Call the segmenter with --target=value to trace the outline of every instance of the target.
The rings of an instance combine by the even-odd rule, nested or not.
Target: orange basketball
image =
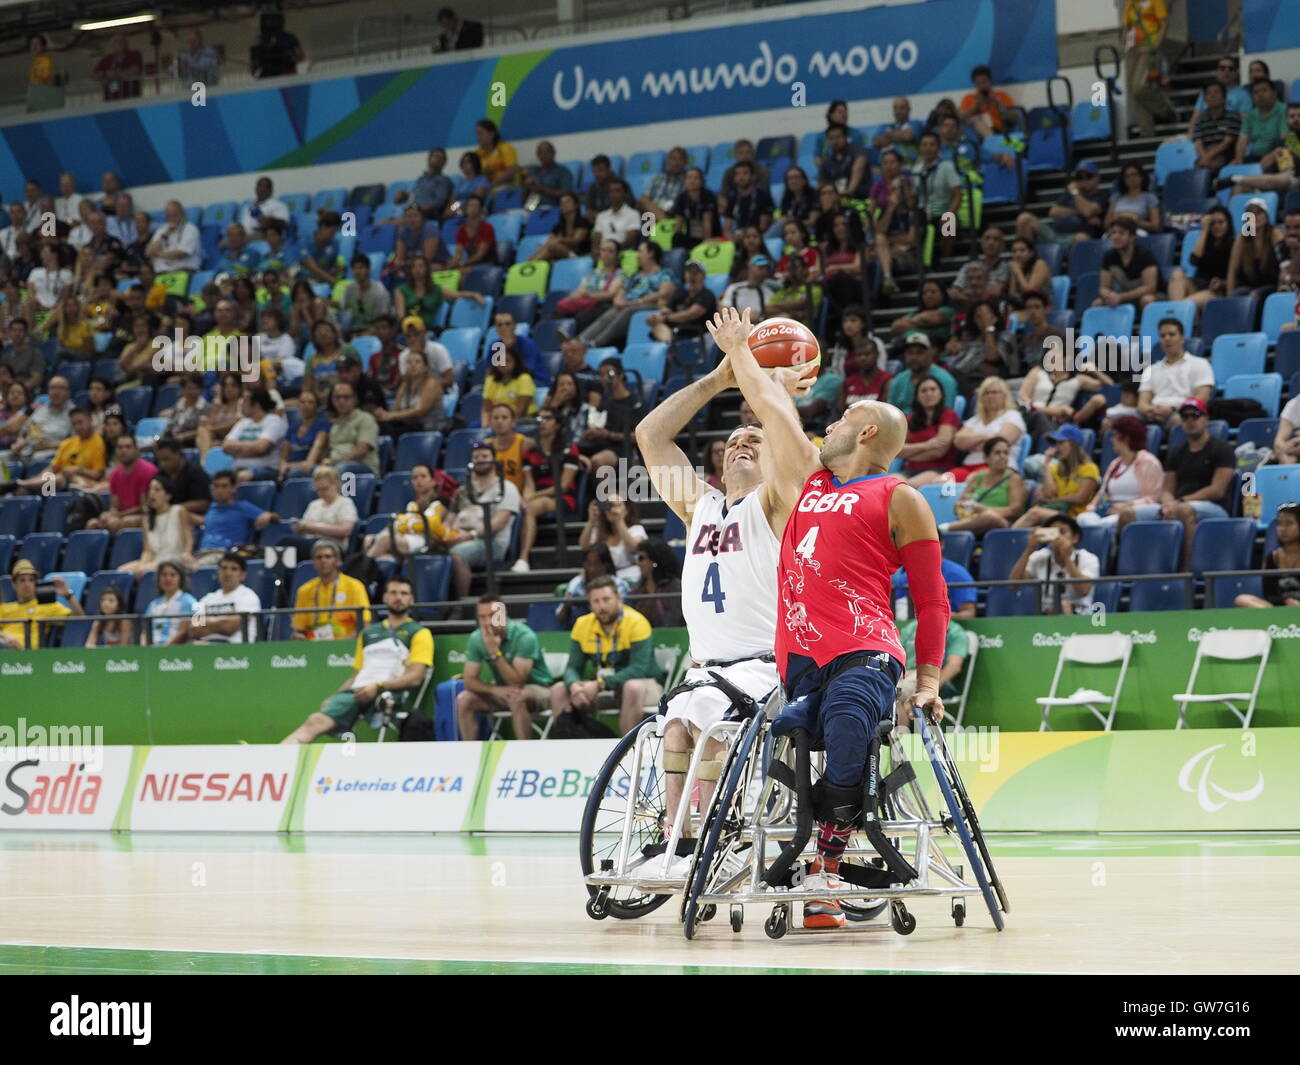
[[[814,380],[819,372],[821,357],[819,344],[815,335],[805,325],[791,318],[776,317],[765,320],[753,328],[748,340],[749,347],[761,367],[807,367],[804,376]]]

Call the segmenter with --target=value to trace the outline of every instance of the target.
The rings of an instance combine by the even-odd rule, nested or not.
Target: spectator
[[[569,659],[563,677],[551,689],[551,706],[554,714],[596,712],[602,693],[609,693],[619,708],[620,727],[624,734],[641,722],[647,706],[656,705],[663,691],[658,679],[660,672],[653,658],[651,625],[644,615],[632,607],[623,605],[618,587],[612,579],[606,577],[593,580],[586,591],[591,612],[578,619],[571,632]]]
[[[1277,87],[1272,81],[1262,78],[1252,82],[1253,107],[1243,116],[1241,130],[1238,136],[1233,162],[1237,165],[1260,161],[1282,143],[1287,133],[1287,123],[1285,109],[1279,102]]]
[[[290,426],[281,444],[279,474],[282,479],[294,474],[308,474],[320,463],[328,444],[330,425],[328,418],[320,409],[319,399],[314,391],[304,390],[299,397],[298,404],[299,420]]]
[[[820,243],[823,259],[822,273],[826,291],[834,308],[842,308],[862,302],[867,266],[868,248],[856,227],[844,213],[837,213],[829,218],[830,235]],[[819,225],[828,218],[824,213],[819,219]]]
[[[585,549],[600,542],[609,548],[617,576],[630,583],[637,579],[639,573],[634,556],[636,549],[647,537],[646,530],[639,522],[635,505],[611,493],[607,498],[589,501],[587,520],[580,534],[578,547]]]
[[[691,248],[705,241],[713,239],[721,234],[717,201],[713,193],[705,187],[703,171],[697,167],[691,167],[685,172],[682,191],[674,202],[672,214],[676,221],[676,228],[673,239],[674,246]]]
[[[664,170],[652,177],[646,192],[636,203],[637,210],[651,214],[657,219],[664,220],[672,216],[673,208],[678,198],[684,190],[686,165],[686,151],[680,147],[673,147],[667,154]]]
[[[625,597],[630,594],[631,586],[630,582],[617,574],[609,548],[604,543],[598,543],[584,549],[582,553],[582,566],[578,573],[566,584],[557,589],[556,593],[563,600],[554,612],[560,626],[571,626],[576,619],[579,604],[585,601],[589,583],[601,578],[609,578],[614,580],[621,596]]]
[[[1232,220],[1226,208],[1217,204],[1202,216],[1197,239],[1190,255],[1190,261],[1195,270],[1191,279],[1181,267],[1174,268],[1168,281],[1168,296],[1170,300],[1191,299],[1201,311],[1210,299],[1227,296],[1227,279],[1235,241]]]
[[[616,465],[618,458],[615,448],[625,452],[632,438],[632,432],[639,417],[641,398],[627,387],[626,376],[621,359],[611,356],[601,361],[599,371],[602,393],[596,408],[586,411],[586,426],[578,443],[580,454],[590,460],[589,468],[594,474],[603,467]]]
[[[256,386],[248,389],[244,405],[245,414],[232,428],[223,441],[222,450],[233,458],[239,481],[276,479],[279,473],[276,457],[288,430],[286,420],[279,415],[269,392],[264,387]]]
[[[701,464],[705,480],[711,487],[720,491],[724,490],[722,480],[726,441],[721,439],[715,439],[708,444],[703,455]]]
[[[435,549],[445,551],[446,544],[452,541],[453,533],[446,527],[447,510],[439,497],[433,469],[428,463],[418,462],[413,465],[410,472],[413,498],[401,513],[394,515],[389,527],[363,537],[363,549],[368,557],[378,559],[414,555]]]
[[[798,221],[808,227],[815,222],[818,211],[818,203],[816,194],[804,170],[796,164],[788,168],[783,180],[783,190],[778,212],[782,219],[788,221]]]
[[[750,140],[742,138],[735,142],[732,153],[732,164],[724,173],[720,183],[722,199],[730,199],[732,191],[737,184],[736,179],[737,167],[742,163],[748,163],[752,171],[754,184],[767,189],[771,183],[771,177],[768,168],[756,160],[754,145]]]
[[[57,357],[61,360],[88,360],[94,356],[94,332],[92,324],[84,315],[82,303],[74,287],[68,286],[64,290],[53,312],[46,319],[42,332],[56,339],[58,347]]]
[[[657,243],[643,239],[637,246],[638,271],[629,275],[621,290],[615,294],[611,301],[612,306],[582,332],[583,339],[593,346],[612,344],[621,346],[625,340],[629,323],[638,311],[650,309],[669,300],[676,288],[671,273],[662,266],[663,250]]]
[[[1015,104],[1007,94],[993,88],[992,72],[988,66],[980,65],[971,70],[971,80],[974,91],[963,97],[960,103],[960,115],[967,125],[981,138],[997,133],[1002,133],[1012,126],[1016,125]]]
[[[958,274],[949,293],[951,302],[959,306],[968,306],[981,299],[998,299],[1003,295],[1010,278],[1010,267],[1002,258],[1005,248],[1005,237],[997,226],[986,227],[980,239],[981,257],[964,264]],[[971,275],[980,265],[984,268],[983,272],[985,280],[982,290],[972,282]]]
[[[897,152],[902,162],[909,165],[917,158],[917,131],[910,118],[911,112],[911,104],[907,97],[901,96],[892,100],[892,111],[893,121],[877,132],[872,141],[872,146],[881,151],[882,155],[889,150]]]
[[[1054,443],[1048,450],[1049,461],[1042,482],[1034,495],[1033,506],[1015,522],[1015,527],[1026,528],[1047,523],[1054,515],[1065,514],[1077,519],[1096,495],[1101,478],[1100,472],[1083,446],[1084,438],[1082,432],[1075,425],[1065,425],[1047,437]]]
[[[584,277],[578,288],[557,303],[557,310],[560,314],[574,316],[577,329],[584,330],[605,314],[617,309],[614,305],[614,299],[621,295],[627,278],[620,269],[620,250],[615,240],[600,240],[598,247],[598,256],[593,270]]]
[[[633,587],[632,595],[638,597],[637,606],[654,628],[684,627],[685,623],[681,607],[682,593],[679,562],[673,549],[661,537],[644,540],[637,550],[635,560],[639,570],[639,577]]]
[[[243,415],[243,383],[238,373],[231,371],[219,374],[216,398],[208,406],[195,436],[195,443],[199,450],[201,460],[205,459],[208,451],[219,443]]]
[[[87,199],[77,192],[77,181],[74,174],[65,171],[59,175],[59,188],[60,194],[55,200],[55,205],[54,209],[56,218],[70,228],[78,225],[81,220],[81,204]]]
[[[93,482],[87,478],[74,478],[74,488],[82,493],[85,499],[92,495],[98,497],[95,502],[102,502],[102,496],[110,492],[110,478],[119,466],[116,456],[116,442],[122,435],[129,435],[129,431],[120,407],[110,406],[105,410],[100,434],[104,442],[109,464],[106,470],[101,473],[99,478]],[[69,531],[74,531],[73,524],[78,528],[85,528],[84,521],[93,515],[89,508],[83,513],[75,516],[70,510]]]
[[[906,441],[898,456],[902,461],[902,473],[913,481],[923,479],[920,483],[933,483],[941,479],[959,464],[959,456],[952,442],[961,425],[958,415],[947,405],[943,383],[936,375],[923,373],[912,398]]]
[[[980,161],[980,142],[970,129],[963,130],[959,117],[952,115],[946,115],[941,118],[936,131],[939,138],[939,156],[954,164],[960,174],[977,169]],[[998,160],[1005,158],[1005,153],[999,153]]]
[[[344,464],[362,464],[372,473],[378,475],[378,425],[373,415],[359,407],[356,389],[350,384],[339,382],[333,386],[330,395],[330,404],[336,415],[328,437],[327,457],[331,466],[340,467]]]
[[[903,335],[903,359],[909,372],[901,373],[894,377],[889,389],[889,402],[905,411],[913,407],[915,389],[926,377],[934,377],[942,387],[945,406],[952,407],[957,394],[957,382],[948,371],[934,363],[935,353],[932,343],[926,333],[918,329]],[[942,289],[934,283],[934,289],[942,295]],[[925,288],[922,292],[924,306]]]
[[[314,390],[322,400],[338,379],[342,360],[346,357],[355,356],[360,361],[352,345],[341,342],[339,327],[329,319],[321,318],[311,328],[311,339],[315,350],[306,361],[302,386],[303,391]]]
[[[3,403],[0,403],[0,461],[8,461],[12,456],[12,449],[20,437],[20,433],[30,416],[29,390],[26,385],[19,381],[12,381],[4,391]]]
[[[184,509],[174,498],[175,488],[163,475],[157,475],[150,479],[147,492],[144,522],[143,550],[140,558],[117,567],[119,571],[129,573],[136,577],[155,571],[164,562],[176,562],[192,553],[193,542],[191,528]]]
[[[198,602],[188,590],[188,573],[179,561],[167,560],[158,564],[156,577],[158,594],[146,607],[145,616],[152,620],[142,627],[139,638],[141,645],[172,646],[188,642],[191,620]]]
[[[440,30],[438,41],[434,50],[438,52],[444,52],[475,49],[484,46],[484,29],[481,22],[460,18],[454,10],[446,6],[438,11],[437,20]]]
[[[1123,12],[1123,40],[1125,48],[1126,74],[1125,92],[1128,98],[1128,125],[1130,130],[1136,125],[1144,137],[1152,137],[1155,133],[1154,119],[1168,120],[1174,117],[1173,107],[1162,89],[1169,83],[1161,67],[1171,47],[1166,38],[1168,14],[1164,0],[1126,0]]]
[[[412,259],[408,277],[398,285],[394,298],[393,312],[403,323],[415,316],[422,320],[422,324],[434,321],[443,302],[466,298],[481,306],[485,305],[485,297],[477,291],[440,287],[433,282],[428,261],[417,255]]]
[[[265,527],[275,516],[269,511],[265,511],[248,501],[236,498],[236,474],[232,469],[218,471],[212,475],[210,485],[212,501],[201,521],[201,532],[190,557],[183,560],[194,569],[216,564],[229,552],[253,542],[255,532]]]
[[[785,281],[791,259],[797,257],[804,262],[809,280],[818,281],[821,275],[821,258],[818,249],[810,246],[808,228],[799,220],[789,219],[782,224],[782,234],[785,250],[776,267],[775,278],[779,281]]]
[[[267,219],[262,232],[262,241],[267,244],[267,250],[261,261],[264,283],[267,271],[279,271],[281,275],[291,270],[297,270],[300,251],[295,243],[286,243],[286,225],[277,219]]]
[[[493,355],[504,349],[512,351],[517,355],[521,366],[540,384],[549,384],[550,377],[545,361],[535,341],[519,331],[518,321],[510,310],[498,310],[493,312],[492,325],[497,334],[497,340],[502,347],[493,349],[489,354]]]
[[[1011,255],[1007,265],[1007,278],[1005,292],[1008,302],[1018,308],[1023,308],[1026,293],[1034,292],[1040,295],[1050,286],[1052,272],[1046,261],[1039,257],[1033,243],[1018,236],[1011,240]]]
[[[1119,215],[1110,225],[1108,231],[1112,247],[1103,255],[1100,282],[1100,293],[1091,305],[1115,307],[1123,303],[1132,303],[1139,314],[1150,303],[1159,299],[1160,268],[1154,256],[1148,249],[1137,244],[1137,226],[1129,216]]]
[[[329,537],[323,537],[312,544],[310,554],[316,576],[305,582],[295,593],[295,612],[292,616],[292,639],[333,640],[350,638],[370,622],[369,599],[364,584],[340,571],[340,551],[337,541]]]
[[[1228,107],[1224,86],[1217,80],[1208,83],[1203,92],[1204,108],[1196,110],[1189,135],[1195,145],[1198,167],[1216,172],[1234,156],[1242,125],[1242,114]]]
[[[382,387],[364,373],[360,357],[354,351],[340,356],[338,374],[338,383],[351,385],[358,398],[358,408],[377,417],[377,413],[385,408],[386,400]]]
[[[92,622],[85,644],[86,648],[103,647],[130,647],[136,644],[135,626],[123,601],[122,593],[115,586],[107,586],[101,592],[95,611],[99,618]]]
[[[444,391],[442,375],[433,373],[428,357],[415,350],[407,352],[401,361],[402,373],[391,410],[380,408],[374,411],[374,417],[388,435],[396,436],[415,431],[437,431],[444,423],[443,401]],[[447,361],[450,369],[449,355]]]
[[[1095,418],[1100,411],[1105,409],[1106,401],[1100,390],[1111,381],[1109,377],[1090,370],[1081,368],[1074,372],[1067,368],[1065,360],[1053,360],[1048,364],[1041,363],[1031,366],[1021,385],[1017,399],[1024,413],[1027,430],[1035,438],[1068,423],[1082,424]],[[1096,393],[1087,403],[1081,406],[1077,402],[1083,390]]]
[[[591,247],[592,226],[581,212],[577,195],[568,189],[559,194],[559,218],[546,241],[532,256],[533,260],[555,261],[572,257],[589,255]]]
[[[544,140],[539,142],[536,148],[537,165],[527,169],[523,182],[523,189],[526,195],[537,200],[534,208],[556,206],[563,193],[573,193],[574,180],[572,172],[567,167],[556,164],[556,147],[549,141]]]
[[[579,384],[578,374],[566,367],[575,359],[582,368],[579,372],[585,375],[592,374],[585,362],[586,345],[579,339],[573,338],[565,342],[562,351],[564,364],[555,377],[541,409],[553,413],[573,447],[578,447],[574,442],[586,429],[586,407]],[[595,399],[599,403],[599,391]]]
[[[609,184],[621,181],[613,172],[611,161],[607,155],[599,154],[592,158],[589,164],[588,185],[583,194],[584,214],[592,220],[609,206]]]
[[[1268,571],[1300,569],[1300,502],[1287,502],[1278,507],[1276,522],[1277,547],[1265,555],[1263,568]],[[1293,574],[1265,577],[1262,583],[1262,597],[1244,593],[1237,596],[1234,603],[1238,607],[1263,608],[1278,606],[1300,607],[1300,578]]]
[[[454,568],[453,575],[454,596],[462,600],[468,593],[473,569],[485,564],[488,550],[484,503],[491,508],[491,547],[493,560],[500,562],[504,559],[510,543],[513,523],[522,508],[520,494],[514,484],[499,475],[492,446],[482,442],[472,449],[468,481],[455,494],[450,507],[454,515],[452,527],[456,535],[450,545]]]
[[[492,407],[488,421],[494,433],[484,441],[493,448],[498,469],[505,478],[516,487],[522,498],[526,481],[527,453],[533,448],[533,441],[515,431],[516,418],[514,408],[506,403],[497,403]]]
[[[963,184],[956,168],[951,162],[940,158],[938,134],[928,131],[922,134],[919,144],[919,157],[913,168],[913,177],[917,184],[919,200],[924,207],[928,224],[938,227],[936,239],[941,257],[950,257],[955,247],[955,225],[947,226],[942,225],[945,214],[955,219],[961,203]]]
[[[463,213],[463,206],[470,196],[477,196],[483,201],[492,193],[491,183],[482,172],[482,164],[478,154],[471,151],[462,154],[458,164],[462,176],[454,185],[454,200],[449,210],[450,214]]]
[[[135,222],[136,212],[133,205],[133,200],[130,194],[123,192],[114,199],[114,209],[111,214],[106,212],[105,227],[108,234],[117,239],[124,247],[135,240],[138,234]]]
[[[1275,88],[1277,97],[1282,100],[1286,95],[1286,84],[1280,79],[1272,79],[1271,71],[1268,63],[1260,59],[1256,59],[1249,62],[1247,73],[1247,81],[1252,85],[1259,80],[1266,80],[1271,82]]]
[[[378,316],[389,314],[391,310],[391,298],[387,289],[381,284],[370,278],[371,265],[368,257],[358,253],[351,260],[352,279],[345,287],[340,298],[340,322],[346,332],[366,334],[372,331],[374,321]]]
[[[119,268],[121,273],[130,277],[136,277],[149,263],[148,249],[153,237],[153,225],[150,216],[142,211],[136,211],[132,218],[133,230],[129,240],[122,242],[122,250]],[[91,234],[88,227],[79,226],[78,231],[83,230],[83,244],[89,241]],[[79,250],[79,264],[84,262],[87,254],[84,250]],[[95,265],[93,248],[88,255],[92,269]],[[95,214],[92,207],[88,214]]]
[[[102,431],[106,413],[113,404],[113,394],[112,387],[102,379],[92,378],[87,391],[87,399],[85,407],[91,417],[93,427],[96,432]]]
[[[1260,159],[1260,174],[1235,174],[1228,178],[1215,181],[1213,187],[1217,191],[1228,188],[1234,189],[1236,193],[1251,191],[1274,191],[1284,196],[1300,184],[1300,113],[1300,101],[1293,101],[1286,106],[1286,133],[1280,145]]]
[[[259,35],[250,49],[250,71],[255,78],[293,75],[297,73],[298,65],[306,58],[298,38],[284,29],[284,15],[278,10],[263,10],[259,15]]]
[[[882,287],[886,294],[892,295],[898,290],[894,278],[895,272],[914,272],[918,265],[915,213],[916,207],[915,191],[910,179],[901,173],[901,157],[891,148],[882,157],[882,173],[873,185],[872,197],[877,209],[874,249],[879,260],[882,274]]]
[[[297,346],[287,332],[287,318],[281,307],[266,307],[259,315],[261,330],[256,336],[262,360],[270,364],[274,376],[282,386],[300,381],[305,370],[305,362],[296,356]],[[391,339],[391,318],[388,319]],[[376,336],[380,332],[376,324]]]
[[[1192,396],[1184,401],[1178,412],[1187,440],[1167,455],[1164,466],[1165,478],[1159,504],[1134,505],[1120,515],[1118,526],[1121,532],[1130,521],[1159,519],[1181,521],[1185,529],[1182,564],[1184,571],[1188,568],[1195,524],[1203,518],[1223,518],[1228,516],[1225,508],[1236,470],[1235,449],[1227,442],[1209,434],[1207,408],[1204,400]]]
[[[1021,476],[1010,464],[1012,445],[1001,437],[994,437],[984,443],[985,467],[966,478],[962,495],[955,505],[956,520],[939,524],[939,533],[969,531],[980,537],[989,530],[1008,528],[1025,510],[1028,495],[1026,486]]]
[[[773,213],[775,209],[765,176],[761,184],[756,176],[756,164],[746,160],[738,160],[729,171],[733,176],[731,185],[724,184],[725,194],[725,203],[719,202],[719,210],[724,236],[731,236],[734,232],[753,225],[762,233],[770,227]]]
[[[362,712],[378,708],[381,695],[391,692],[397,701],[392,706],[414,711],[409,699],[423,688],[426,676],[433,666],[434,644],[431,632],[410,615],[415,595],[410,579],[396,573],[385,582],[383,602],[387,612],[382,621],[371,622],[367,610],[364,627],[358,632],[352,673],[330,697],[281,743],[310,743],[323,734],[352,729]],[[322,638],[344,638],[338,632]]]
[[[220,57],[215,48],[204,44],[200,30],[193,28],[186,31],[185,38],[186,48],[177,52],[174,62],[175,74],[181,84],[183,91],[188,93],[195,82],[200,83],[207,88],[215,88],[220,82]]]
[[[768,305],[775,297],[778,290],[776,283],[768,279],[771,261],[766,255],[755,255],[748,262],[746,280],[734,282],[727,286],[718,302],[721,307],[733,307],[742,312],[748,310],[752,312],[752,320],[758,322],[769,316]]]
[[[479,733],[476,714],[510,713],[514,737],[520,740],[533,738],[533,716],[549,706],[549,690],[553,681],[536,633],[523,622],[509,619],[505,605],[497,595],[489,593],[481,597],[476,608],[477,626],[468,639],[465,652],[464,689],[457,697],[456,706],[460,739],[465,740],[486,739]]]
[[[955,447],[966,453],[962,466],[954,477],[958,481],[964,481],[971,474],[985,467],[984,445],[994,439],[1005,439],[1012,448],[1010,460],[1011,468],[1017,470],[1021,439],[1026,430],[1023,417],[1012,401],[1007,382],[999,377],[991,376],[982,381],[975,394],[975,410],[971,417],[966,420],[954,440]]]
[[[1282,408],[1273,446],[1273,462],[1279,464],[1294,464],[1300,461],[1300,393],[1296,393]]]
[[[495,264],[497,257],[495,229],[483,216],[483,199],[477,195],[471,195],[463,202],[464,220],[456,234],[456,248],[450,262],[449,269],[459,269],[462,282],[469,271],[478,264]]]
[[[313,234],[311,243],[302,251],[300,258],[301,268],[310,280],[334,286],[342,277],[343,270],[339,232],[342,222],[341,215],[336,211],[322,210],[317,213],[318,224]]]
[[[641,236],[642,217],[629,203],[630,192],[626,183],[618,179],[607,182],[608,206],[596,215],[592,228],[593,235],[601,240],[612,240],[621,248],[631,248]]]
[[[434,147],[427,153],[425,170],[417,177],[410,191],[400,190],[394,198],[394,203],[401,204],[409,200],[419,208],[426,219],[437,221],[444,217],[455,193],[455,187],[451,179],[443,174],[447,161],[446,150],[441,147]]]
[[[1016,219],[1016,234],[1034,243],[1043,242],[1066,244],[1100,238],[1103,234],[1103,221],[1109,198],[1108,192],[1102,188],[1098,166],[1094,160],[1087,159],[1077,162],[1065,191],[1049,208],[1048,221],[1041,221],[1028,211],[1021,212]]]
[[[262,609],[258,595],[244,584],[247,568],[242,556],[230,551],[222,557],[218,566],[219,586],[199,600],[188,634],[189,641],[207,644],[237,644],[257,642],[257,619]]]
[[[955,683],[971,653],[967,631],[950,618],[946,631],[943,662],[939,675],[939,695],[945,701],[958,699],[960,695]],[[915,615],[897,623],[900,641],[906,654],[904,675],[900,680],[895,704],[901,727],[905,728],[910,725],[916,684],[916,666],[915,637],[918,621]]]
[[[1147,431],[1142,419],[1131,416],[1117,418],[1113,426],[1111,439],[1116,455],[1105,471],[1098,490],[1077,518],[1082,527],[1098,526],[1115,527],[1123,513],[1135,506],[1159,504],[1163,492],[1164,472],[1158,459],[1146,449]]]
[[[843,199],[850,201],[864,201],[869,197],[871,186],[871,170],[865,149],[853,142],[847,126],[833,122],[826,131],[826,149],[818,170],[818,182],[832,184]]]
[[[952,618],[972,618],[976,617],[977,599],[977,591],[975,587],[952,587],[956,585],[974,585],[974,577],[966,568],[951,560],[944,558],[941,563],[941,570],[947,593]],[[896,599],[909,593],[908,573],[901,567],[892,578],[893,594]],[[916,610],[910,610],[910,614],[914,615]]]
[[[1250,89],[1239,84],[1240,78],[1240,63],[1235,55],[1223,55],[1217,62],[1214,81],[1210,84],[1217,84],[1221,89],[1227,110],[1238,117],[1251,109],[1253,101]],[[1211,107],[1209,84],[1207,84],[1196,100],[1188,123],[1187,136],[1191,141],[1199,139],[1197,128],[1205,111]],[[1233,135],[1233,147],[1235,147],[1236,131]],[[1227,162],[1226,156],[1221,162]]]
[[[1149,422],[1170,426],[1178,423],[1180,409],[1187,397],[1194,397],[1204,405],[1213,397],[1215,385],[1213,367],[1208,359],[1188,354],[1185,347],[1185,338],[1181,321],[1172,317],[1159,320],[1158,330],[1163,359],[1155,361],[1143,371],[1139,383],[1138,413]]]
[[[664,343],[700,338],[704,334],[706,322],[712,319],[717,307],[717,298],[705,285],[706,271],[698,262],[688,261],[684,269],[685,286],[675,291],[668,303],[648,319],[647,323],[655,340]]]
[[[46,361],[41,347],[30,339],[30,325],[27,319],[20,316],[9,320],[9,340],[0,351],[0,362],[11,370],[15,380],[22,382],[30,393],[39,389],[46,370]]]
[[[402,322],[406,344],[405,350],[399,357],[399,372],[404,371],[405,363],[408,359],[421,356],[428,365],[431,375],[440,382],[444,393],[456,394],[456,373],[450,353],[444,345],[430,339],[423,320],[414,316],[407,316]]]
[[[188,221],[180,203],[170,199],[165,206],[165,221],[151,241],[148,250],[154,270],[160,274],[176,271],[194,271],[199,269],[201,264],[200,239],[198,228]]]
[[[1257,197],[1247,201],[1241,230],[1234,239],[1226,282],[1226,291],[1233,296],[1251,295],[1253,290],[1262,299],[1277,288],[1280,275],[1280,266],[1267,202]]]
[[[56,375],[48,381],[46,399],[35,403],[31,413],[21,427],[11,449],[15,457],[27,462],[52,461],[60,444],[72,434],[71,414],[72,408],[70,385],[66,377]]]
[[[813,282],[804,258],[796,256],[789,261],[785,283],[774,292],[767,306],[767,316],[783,316],[799,321],[811,329],[815,327],[823,295],[821,287]]]
[[[763,235],[756,226],[747,226],[735,238],[735,252],[729,277],[732,282],[747,278],[749,261],[756,256],[768,257],[768,249]]]
[[[794,394],[795,407],[806,432],[821,431],[839,412],[838,404],[844,390],[845,378],[831,366],[824,365],[804,397]]]
[[[72,408],[70,416],[72,434],[61,442],[49,466],[38,475],[6,484],[0,484],[0,494],[15,490],[21,493],[40,493],[47,496],[51,491],[69,491],[75,481],[94,482],[101,477],[106,465],[104,443],[96,432],[89,412],[82,408]]]
[[[838,405],[842,409],[849,404],[865,399],[886,401],[893,377],[885,367],[886,360],[883,346],[878,339],[867,331],[866,312],[861,306],[853,305],[846,309],[841,321],[841,340],[835,351],[843,356],[838,362],[844,380],[843,395]]]
[[[500,404],[509,408],[512,414],[520,418],[530,416],[536,412],[535,396],[537,389],[535,381],[522,364],[517,349],[511,346],[503,346],[500,350],[494,351],[484,384],[483,401],[480,416],[480,425],[486,425],[491,421],[493,409]],[[521,466],[517,472],[522,477]]]
[[[8,622],[0,625],[0,646],[11,650],[36,649],[40,647],[41,623],[59,621],[69,616],[84,616],[84,610],[63,577],[55,577],[50,580],[56,594],[63,599],[41,604],[36,596],[40,574],[28,559],[20,558],[13,565],[11,571],[14,598],[13,602],[0,602],[0,622]],[[38,623],[29,625],[27,621]]]
[[[482,166],[482,172],[495,189],[517,185],[521,182],[516,150],[510,143],[502,140],[496,124],[492,120],[484,118],[478,121],[475,126],[477,150]]]
[[[1058,614],[1066,615],[1089,613],[1096,578],[1100,575],[1100,561],[1091,551],[1077,547],[1083,533],[1077,521],[1067,514],[1055,514],[1048,522],[1032,532],[1010,575],[1011,580],[1031,580],[1041,583],[1048,582],[1040,608],[1043,614]]]
[[[1008,376],[1020,368],[1011,366],[1012,345],[994,300],[985,299],[976,304],[965,317],[959,333],[951,338],[946,346],[949,370],[958,381],[963,393],[968,392],[992,376]]]
[[[28,69],[26,104],[27,112],[63,107],[62,77],[48,51],[48,40],[45,35],[37,33],[29,37],[28,46],[31,58]]]
[[[141,89],[141,78],[143,71],[143,61],[140,53],[131,48],[125,35],[119,34],[112,38],[111,49],[104,54],[94,67],[93,74],[101,82],[104,101],[139,97]]]
[[[546,514],[573,514],[577,508],[575,485],[581,466],[578,449],[570,440],[566,428],[553,409],[542,409],[537,416],[537,440],[535,444],[530,441],[524,456],[524,475],[522,525],[519,556],[512,568],[513,572],[530,572],[529,558],[536,539],[538,520]],[[571,383],[571,375],[561,374],[556,377],[557,391],[562,377]],[[564,510],[558,510],[561,502]]]
[[[40,253],[41,265],[33,269],[28,275],[25,285],[24,314],[39,321],[39,316],[54,310],[66,291],[70,289],[74,280],[72,271],[60,266],[58,248],[52,244],[43,244]]]
[[[1108,204],[1104,224],[1108,229],[1117,216],[1124,215],[1133,219],[1141,235],[1160,232],[1163,228],[1159,198],[1150,189],[1150,177],[1141,165],[1135,162],[1128,162],[1122,167],[1116,187],[1116,193]]]

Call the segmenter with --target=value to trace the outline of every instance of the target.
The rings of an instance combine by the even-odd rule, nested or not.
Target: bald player
[[[906,658],[891,612],[891,575],[903,564],[917,609],[917,688],[911,704],[942,716],[939,682],[949,611],[936,526],[930,508],[918,491],[886,473],[905,441],[907,429],[903,413],[889,404],[870,401],[855,402],[827,431],[820,451],[808,441],[783,389],[759,367],[748,345],[750,318],[729,308],[718,313],[707,327],[728,360],[740,388],[764,426],[763,493],[777,527],[783,527],[778,579],[777,664],[790,702],[780,719],[787,728],[804,727],[827,755],[817,797],[818,857],[809,868],[805,886],[833,891],[842,884],[837,875],[840,858],[862,814],[868,745],[878,723],[891,715]],[[846,920],[834,896],[805,903],[804,927],[842,928]]]

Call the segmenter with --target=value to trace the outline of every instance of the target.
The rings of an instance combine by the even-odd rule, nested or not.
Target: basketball
[[[760,366],[767,368],[799,366],[808,366],[805,376],[812,380],[818,375],[821,359],[819,343],[813,332],[800,322],[790,318],[776,317],[765,320],[754,327],[749,337],[749,346]]]

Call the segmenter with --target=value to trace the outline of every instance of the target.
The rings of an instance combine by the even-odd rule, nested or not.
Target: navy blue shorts
[[[773,732],[780,736],[800,726],[809,732],[814,748],[826,750],[825,777],[833,785],[849,788],[861,783],[866,766],[869,743],[878,723],[893,713],[897,686],[903,671],[901,664],[886,652],[866,651],[840,656],[820,668],[809,656],[789,655],[786,673],[787,705],[773,723]],[[871,656],[870,663],[846,665],[846,661],[864,654]]]

